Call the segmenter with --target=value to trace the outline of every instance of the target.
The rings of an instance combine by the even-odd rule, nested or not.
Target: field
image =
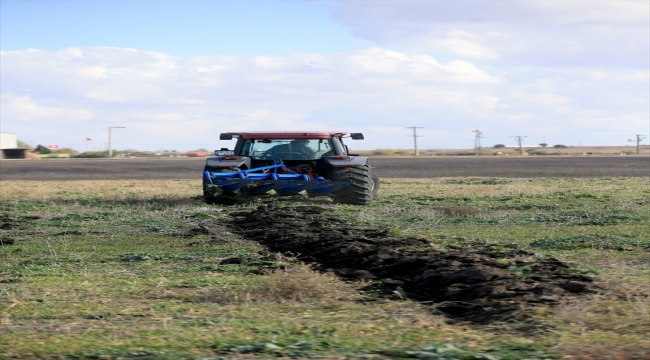
[[[463,177],[427,179],[385,179],[375,204],[365,207],[332,204],[329,200],[263,197],[239,207],[206,206],[199,197],[201,182],[195,179],[22,181],[5,179],[0,184],[0,357],[11,359],[73,358],[207,359],[268,357],[476,359],[648,359],[650,320],[649,306],[650,184],[648,177],[527,178]]]

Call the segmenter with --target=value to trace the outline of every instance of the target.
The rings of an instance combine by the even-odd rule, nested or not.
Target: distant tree
[[[540,143],[539,145],[543,147],[547,147],[549,145],[546,143]]]
[[[206,149],[204,148],[200,148],[196,150],[193,151],[198,152],[210,152]]]
[[[553,146],[555,148],[567,148],[567,147],[566,145],[558,144]]]
[[[84,152],[74,156],[72,157],[79,158],[105,158],[107,154],[105,153],[107,152],[100,151],[97,151],[93,152]]]
[[[136,152],[131,152],[130,154],[137,157],[149,157],[154,155],[153,153],[145,151],[134,151]]]
[[[497,144],[492,147],[494,148],[502,148],[507,147],[503,144]]]
[[[44,146],[39,144],[34,150],[40,154],[49,154],[53,152],[48,148]]]
[[[71,148],[63,148],[53,151],[53,153],[58,154],[66,154],[75,155],[79,153],[75,150]]]
[[[31,146],[27,143],[23,141],[19,140],[17,140],[17,144],[18,148],[29,149],[31,149]]]

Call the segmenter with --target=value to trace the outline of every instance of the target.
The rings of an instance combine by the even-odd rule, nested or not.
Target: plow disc
[[[335,182],[324,180],[264,180],[242,179],[227,179],[223,180],[213,181],[212,184],[222,190],[222,193],[233,193],[239,190],[248,195],[262,195],[274,189],[278,195],[292,195],[304,191],[311,195],[326,195],[350,184],[346,182]]]
[[[261,195],[273,190],[279,195],[292,195],[305,191],[310,195],[316,196],[329,194],[350,184],[349,182],[341,181],[330,181],[321,176],[310,178],[308,175],[296,173],[285,167],[281,160],[277,160],[274,165],[245,170],[229,172],[216,172],[204,171],[204,177],[208,184],[211,185],[215,195],[226,194],[240,192],[246,195]],[[287,173],[278,173],[279,169]]]

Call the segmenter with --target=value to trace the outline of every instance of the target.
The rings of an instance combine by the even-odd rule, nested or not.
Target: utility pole
[[[417,157],[419,156],[417,140],[417,137],[419,137],[417,134],[417,128],[424,128],[422,127],[404,127],[413,129],[413,135],[409,135],[414,137],[414,153],[415,157]]]
[[[476,156],[480,155],[481,149],[481,144],[480,140],[482,137],[482,132],[479,130],[475,130],[471,132],[474,132],[475,134],[475,140],[474,144],[475,156]]]
[[[520,150],[520,154],[523,155],[524,155],[522,144],[524,138],[528,137],[526,136],[512,136],[510,137],[515,138],[518,144]]]
[[[117,128],[126,128],[124,127],[120,127],[114,126],[116,127],[109,127],[108,140],[108,158],[111,158],[112,156],[112,129]]]
[[[641,135],[637,134],[636,137],[636,154],[640,154],[640,143],[645,137]],[[628,139],[629,142],[634,142],[634,140]]]

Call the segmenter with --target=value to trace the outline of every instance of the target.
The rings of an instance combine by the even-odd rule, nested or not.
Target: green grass
[[[202,204],[199,181],[0,182],[0,237],[14,239],[14,244],[0,247],[0,357],[28,359],[43,358],[135,358],[168,359],[246,356],[351,357],[367,356],[407,358],[491,359],[560,358],[643,358],[650,324],[648,301],[650,230],[650,180],[641,178],[535,179],[458,178],[429,180],[398,179],[383,182],[379,198],[369,207],[334,205],[326,201],[307,202],[296,198],[275,200],[281,207],[304,204],[327,205],[332,213],[349,224],[387,228],[392,236],[422,237],[441,249],[451,245],[496,244],[517,244],[541,256],[551,256],[578,263],[582,273],[594,275],[612,289],[610,294],[552,309],[540,309],[530,324],[510,323],[484,327],[450,323],[424,306],[410,301],[360,301],[359,284],[349,284],[304,268],[292,257],[268,254],[257,244],[239,238],[223,227],[217,235],[188,236],[187,232],[197,223],[226,224],[230,211],[254,208],[267,197],[244,207],[227,208]],[[259,264],[278,271],[262,275],[256,270]],[[233,258],[244,259],[240,265],[223,260]],[[520,331],[529,326],[539,330]]]

